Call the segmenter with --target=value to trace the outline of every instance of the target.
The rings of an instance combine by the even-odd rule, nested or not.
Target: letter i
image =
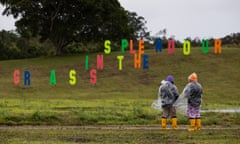
[[[85,62],[85,70],[88,71],[89,69],[89,59],[88,55],[86,55]]]

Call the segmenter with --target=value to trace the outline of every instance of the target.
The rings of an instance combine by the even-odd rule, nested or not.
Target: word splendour
[[[133,56],[134,69],[138,69],[142,67],[143,69],[147,69],[149,68],[148,64],[148,60],[149,56],[146,54],[144,54],[144,41],[139,39],[138,44],[138,51],[134,50],[133,45],[133,40],[128,41],[127,39],[122,39],[121,44],[121,48],[122,54],[124,54],[125,50],[129,47],[129,51]],[[104,66],[104,57],[101,53],[101,55],[97,55],[97,67],[98,68],[89,70],[89,59],[88,55],[86,56],[85,61],[85,71],[89,71],[90,79],[91,80],[89,80],[91,84],[95,85],[97,81],[97,70],[103,70]],[[69,84],[72,85],[76,85],[77,81],[77,74],[76,70],[73,69],[69,71]],[[183,44],[183,54],[187,56],[188,55],[190,55],[191,51],[191,45],[190,41],[186,40]],[[214,42],[214,51],[212,51],[216,54],[221,54],[222,50],[221,45],[221,40],[219,39],[215,39]],[[20,84],[20,75],[21,73],[19,69],[15,69],[13,73],[13,82],[16,86]],[[24,72],[24,86],[30,86],[31,82],[31,75],[30,71],[26,70]],[[57,84],[56,76],[56,72],[54,69],[50,71],[50,76],[49,83],[51,86]],[[168,40],[168,54],[170,55],[174,54],[175,50],[175,41],[173,40]],[[104,43],[104,53],[107,54],[111,54],[111,41],[107,39]],[[208,41],[203,39],[202,42],[202,47],[201,49],[202,53],[207,53],[209,52],[209,48]],[[162,52],[162,41],[161,39],[157,39],[155,43],[155,51],[158,52]],[[118,55],[117,58],[119,65],[119,69],[121,72],[122,68],[122,64],[124,59],[124,55]]]

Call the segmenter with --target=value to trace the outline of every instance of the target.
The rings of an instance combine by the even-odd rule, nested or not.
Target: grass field
[[[228,129],[220,130],[222,129],[214,130],[203,130],[196,132],[190,133],[185,130],[179,130],[175,131],[169,130],[170,131],[152,130],[115,130],[83,129],[65,129],[43,130],[0,130],[0,135],[1,139],[0,143],[8,144],[23,144],[27,143],[36,144],[44,143],[45,144],[65,144],[82,143],[91,144],[104,143],[109,144],[116,143],[121,144],[125,143],[134,144],[151,144],[155,143],[162,144],[215,144],[238,144],[240,139],[240,133],[239,129]]]
[[[145,50],[145,54],[149,54],[149,70],[133,69],[133,56],[127,52],[123,54],[120,52],[114,52],[109,55],[104,55],[104,70],[97,70],[97,84],[93,86],[89,81],[89,71],[85,71],[85,58],[86,54],[73,56],[55,57],[18,60],[0,61],[0,124],[5,125],[113,125],[159,125],[160,116],[161,112],[152,109],[151,104],[157,97],[157,93],[160,81],[165,78],[168,74],[172,74],[175,78],[175,82],[181,92],[187,82],[187,76],[193,72],[197,72],[199,76],[199,80],[203,87],[204,92],[202,109],[240,109],[239,93],[240,61],[240,48],[223,48],[221,55],[214,55],[211,50],[208,54],[202,54],[200,48],[191,48],[191,56],[184,56],[181,49],[176,49],[175,55],[168,55],[166,49],[161,53],[155,53],[155,50]],[[240,114],[236,113],[203,113],[203,125],[224,125],[228,127],[240,124]],[[74,69],[77,71],[77,83],[74,87],[69,85],[69,70]],[[27,87],[23,85],[23,71],[28,69],[31,73],[31,86]],[[13,72],[16,68],[21,70],[21,83],[17,87],[13,83]],[[57,86],[49,86],[50,70],[56,69],[57,81]],[[89,58],[89,69],[96,68],[96,54],[88,54]],[[123,70],[119,72],[117,57],[119,55],[124,55],[123,66]],[[185,116],[178,114],[180,124],[188,124],[188,120]]]

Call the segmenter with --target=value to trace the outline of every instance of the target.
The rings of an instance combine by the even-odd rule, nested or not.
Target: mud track
[[[85,130],[83,129],[92,130],[161,130],[161,127],[159,126],[0,126],[0,130]],[[229,129],[240,130],[240,126],[229,127],[219,126],[202,126],[202,130],[220,130]],[[186,130],[190,127],[186,125],[180,125],[179,127],[178,125],[178,130]],[[169,127],[171,131],[171,127],[169,125]]]

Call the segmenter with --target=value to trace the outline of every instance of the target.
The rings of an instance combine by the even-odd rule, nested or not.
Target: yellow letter
[[[187,41],[184,41],[183,47],[183,51],[184,55],[190,55],[191,45],[190,41],[186,40]]]
[[[109,40],[105,40],[104,44],[105,50],[104,49],[105,54],[110,54],[111,52],[111,48],[110,44],[111,46],[111,41]]]
[[[124,56],[117,56],[117,58],[119,61],[119,70],[122,70],[122,61],[124,58]]]
[[[74,70],[70,70],[69,75],[70,80],[69,81],[70,86],[71,85],[75,85],[77,80],[76,79],[76,71]]]

